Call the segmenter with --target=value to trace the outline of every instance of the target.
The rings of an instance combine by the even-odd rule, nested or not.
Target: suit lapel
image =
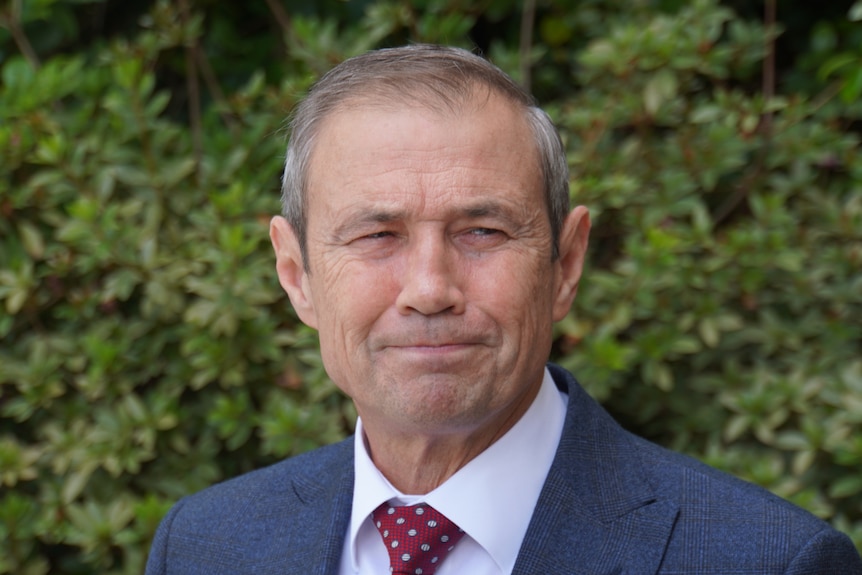
[[[307,520],[302,529],[291,528],[290,532],[296,536],[290,541],[291,565],[297,565],[296,575],[338,575],[344,541],[348,528],[351,514],[354,479],[353,441],[351,437],[339,446],[340,455],[326,464],[325,469],[318,469],[311,473],[294,476],[291,481],[296,500],[303,506],[301,512],[293,515]],[[279,575],[285,575],[285,571],[279,570]],[[327,481],[319,481],[324,476]]]
[[[678,511],[675,502],[658,499],[646,479],[650,472],[644,466],[630,436],[615,423],[580,387],[569,374],[552,365],[551,372],[558,386],[569,394],[569,404],[563,435],[512,574],[556,573],[602,575],[607,574],[651,574],[658,571]]]
[[[353,465],[352,458],[348,466],[350,473],[343,471],[333,478],[333,488],[323,495],[321,505],[317,505],[315,510],[310,510],[316,517],[323,518],[321,522],[316,522],[316,528],[318,532],[315,564],[313,569],[309,569],[308,573],[319,575],[338,575],[345,536],[347,532],[351,515],[353,487]]]
[[[569,404],[562,438],[513,570],[513,575],[531,575],[537,573],[563,573],[574,575],[612,575],[652,574],[657,572],[678,513],[677,503],[657,498],[647,479],[653,471],[645,468],[629,434],[623,430],[583,390],[568,373],[555,366],[549,366],[557,386],[569,393]],[[344,540],[350,520],[354,480],[352,440],[344,442],[336,463],[330,462],[323,474],[332,476],[332,481],[319,482],[320,471],[292,478],[292,487],[297,499],[304,507],[302,517],[313,518],[290,544],[293,565],[304,565],[302,574],[338,575]]]

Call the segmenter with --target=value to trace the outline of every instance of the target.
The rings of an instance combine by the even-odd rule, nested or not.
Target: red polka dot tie
[[[455,524],[433,508],[423,503],[413,506],[394,506],[384,503],[372,513],[373,520],[382,537],[390,556],[390,571],[395,574],[406,575],[433,575],[440,564],[465,533]]]

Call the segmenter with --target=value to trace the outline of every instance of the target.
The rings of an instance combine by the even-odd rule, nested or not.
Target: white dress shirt
[[[365,445],[361,421],[357,422],[355,438],[355,481],[351,522],[345,539],[339,575],[381,575],[389,573],[389,556],[370,514],[382,503],[390,501],[398,505],[409,505],[425,501],[464,530],[466,534],[437,570],[437,575],[451,575],[467,573],[474,575],[507,575],[511,573],[537,501],[554,457],[562,433],[568,396],[558,391],[546,368],[541,387],[530,408],[506,434],[430,493],[423,495],[403,494],[389,483],[372,462]]]

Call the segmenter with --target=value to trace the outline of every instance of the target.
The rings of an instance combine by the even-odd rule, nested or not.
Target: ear
[[[280,216],[274,216],[270,223],[270,237],[276,256],[276,265],[279,282],[288,295],[292,305],[300,319],[307,325],[316,329],[317,325],[316,313],[310,287],[308,274],[305,269],[298,239],[288,221]]]
[[[558,268],[557,287],[553,310],[554,321],[559,321],[567,315],[576,295],[586,255],[591,224],[588,209],[583,206],[577,206],[568,215],[564,222],[559,241],[559,258],[556,264]]]

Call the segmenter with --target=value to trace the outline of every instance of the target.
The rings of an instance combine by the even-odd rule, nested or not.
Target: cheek
[[[341,363],[353,361],[351,357],[361,353],[369,333],[382,315],[391,306],[395,296],[392,281],[388,274],[369,269],[365,266],[351,265],[349,261],[327,262],[334,265],[320,266],[320,273],[312,278],[312,291],[318,319],[321,348],[325,360]]]
[[[540,324],[553,323],[551,318],[554,286],[552,267],[544,262],[535,262],[535,258],[527,259],[515,258],[515,261],[499,262],[495,265],[485,266],[471,277],[472,291],[477,301],[485,301],[489,309],[501,320],[506,319],[506,323],[520,323],[524,329],[535,329]]]
[[[329,256],[318,258],[319,265],[315,269],[312,278],[312,291],[318,315],[325,318],[325,331],[321,325],[321,332],[338,333],[344,328],[353,329],[349,324],[358,321],[363,312],[363,301],[368,302],[370,287],[373,283],[363,269],[347,258]]]

